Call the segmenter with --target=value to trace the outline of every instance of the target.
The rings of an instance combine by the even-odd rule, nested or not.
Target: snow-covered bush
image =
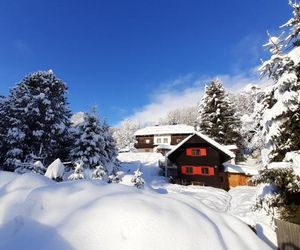
[[[142,179],[142,174],[144,174],[140,171],[139,167],[136,171],[133,172],[135,173],[131,181],[134,185],[136,187],[140,189],[144,187],[145,182],[143,178]]]
[[[255,208],[254,209],[260,210],[264,210],[267,214],[279,219],[288,220],[295,222],[294,220],[299,212],[299,206],[300,204],[296,204],[296,196],[300,197],[300,177],[295,173],[294,169],[290,165],[285,162],[279,162],[277,163],[273,163],[263,169],[259,171],[259,175],[254,178],[253,179],[254,184],[265,184],[260,195],[258,196]]]
[[[46,171],[46,169],[42,162],[41,161],[37,161],[33,163],[33,172],[39,174],[44,175]]]
[[[121,171],[120,171],[116,172],[116,173],[109,176],[108,179],[108,183],[117,183],[121,182],[123,177],[123,172]]]
[[[70,180],[78,180],[83,179],[85,178],[83,172],[84,174],[83,167],[83,161],[79,161],[75,163],[75,167],[74,172],[67,178]]]
[[[57,159],[49,165],[45,174],[45,176],[49,178],[57,181],[61,181],[63,180],[63,176],[65,172],[65,167],[59,158]]]

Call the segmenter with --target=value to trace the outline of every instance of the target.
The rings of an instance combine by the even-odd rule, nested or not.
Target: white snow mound
[[[88,181],[84,180],[71,182],[57,183],[50,180],[46,177],[30,174],[15,177],[0,190],[0,205],[5,204],[5,209],[0,209],[0,249],[37,249],[41,250],[52,249],[106,249],[206,249],[229,249],[233,250],[260,249],[270,249],[246,225],[231,215],[214,211],[195,198],[179,194],[159,194],[150,189],[142,190],[120,184],[107,184],[101,181]]]

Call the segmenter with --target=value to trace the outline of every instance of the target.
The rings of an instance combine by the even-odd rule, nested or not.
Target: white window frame
[[[156,144],[160,144],[169,145],[171,144],[171,135],[154,135],[154,141]],[[164,140],[167,140],[167,142],[164,142]],[[160,142],[158,141],[159,139],[160,141]]]

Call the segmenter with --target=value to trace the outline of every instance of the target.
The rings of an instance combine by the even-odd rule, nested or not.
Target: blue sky
[[[186,0],[119,0],[101,1],[91,0],[79,1],[53,0],[49,1],[39,0],[0,0],[0,94],[6,95],[11,87],[30,72],[52,69],[58,77],[65,81],[69,87],[68,98],[73,111],[88,111],[92,105],[97,105],[101,115],[113,125],[128,117],[141,119],[153,115],[161,114],[174,107],[193,105],[199,94],[199,101],[205,81],[217,75],[222,76],[227,86],[239,86],[250,81],[256,82],[256,78],[253,74],[253,68],[259,64],[259,59],[267,55],[260,46],[266,41],[266,30],[279,34],[277,27],[287,21],[291,14],[286,0],[229,1],[219,0],[212,1]],[[191,93],[194,99],[189,101]],[[181,99],[176,103],[176,98]]]

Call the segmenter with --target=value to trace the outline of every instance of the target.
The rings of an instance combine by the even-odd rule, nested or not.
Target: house
[[[165,173],[165,176],[171,178],[173,182],[185,185],[190,185],[188,184],[211,186],[228,190],[230,186],[229,179],[230,174],[226,172],[223,163],[227,162],[234,158],[235,154],[227,148],[208,137],[198,132],[194,132],[193,134],[187,137],[166,154],[166,161],[162,167]]]
[[[179,143],[190,135],[195,132],[194,127],[182,124],[176,125],[151,126],[150,126],[137,130],[134,135],[136,141],[135,145],[134,145],[138,152],[160,152],[164,154],[172,149]]]

